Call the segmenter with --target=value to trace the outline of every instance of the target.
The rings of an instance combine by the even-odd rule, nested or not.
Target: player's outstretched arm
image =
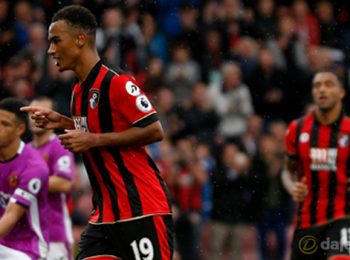
[[[74,123],[72,119],[61,114],[57,112],[47,108],[35,106],[26,106],[21,108],[21,111],[28,112],[33,120],[35,121],[35,125],[38,127],[48,129],[54,129],[58,128],[67,129],[74,129]]]
[[[5,235],[9,232],[10,232],[19,220],[24,214],[26,210],[26,208],[18,204],[13,202],[9,202],[6,208],[4,213],[0,219],[0,237],[6,236]]]

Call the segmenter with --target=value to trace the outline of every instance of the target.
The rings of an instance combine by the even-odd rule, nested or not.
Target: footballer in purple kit
[[[26,104],[22,100],[14,98],[7,98],[0,101],[0,259],[7,260],[19,259],[24,260],[45,259],[48,251],[48,219],[46,214],[48,209],[48,168],[45,162],[38,153],[30,145],[26,145],[21,139],[21,135],[25,132],[27,117],[26,113],[20,111],[20,107]]]
[[[73,184],[74,168],[74,161],[73,154],[64,148],[56,134],[51,130],[36,127],[33,120],[29,118],[29,125],[33,136],[33,140],[30,145],[39,152],[46,162],[49,168],[49,210],[47,215],[50,219],[49,232],[49,250],[47,260],[64,260],[72,259],[72,250],[73,242],[72,225],[67,206],[67,200]],[[32,100],[31,105],[45,107],[49,109],[54,109],[54,104],[53,100],[47,97],[37,97]]]

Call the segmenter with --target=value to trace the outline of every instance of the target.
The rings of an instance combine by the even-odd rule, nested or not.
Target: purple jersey
[[[67,207],[67,201],[66,194],[62,193],[49,193],[50,222],[49,231],[49,242],[56,242],[73,243],[72,226]],[[64,148],[61,144],[57,136],[53,134],[51,137],[49,142],[39,147],[34,147],[32,142],[32,146],[40,153],[47,163],[49,168],[49,176],[58,176],[69,180],[73,180],[74,164],[73,154]]]
[[[9,233],[0,239],[0,243],[6,246],[23,252],[30,256],[32,259],[45,258],[48,247],[47,243],[48,239],[48,218],[47,214],[48,206],[48,168],[44,161],[38,153],[28,145],[27,146],[22,141],[16,157],[6,162],[0,162],[0,216],[2,216],[9,201],[17,203],[27,208],[25,215],[19,221]]]

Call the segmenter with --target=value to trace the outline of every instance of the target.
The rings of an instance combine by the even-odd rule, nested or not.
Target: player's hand
[[[306,183],[306,178],[304,177],[299,181],[297,181],[293,183],[293,186],[290,192],[291,194],[291,196],[294,202],[303,202],[305,199],[308,193],[308,189]]]
[[[65,130],[65,133],[60,135],[59,137],[61,141],[61,144],[67,149],[72,152],[78,153],[79,152],[83,152],[95,146],[96,146],[96,134],[90,133],[80,130]]]
[[[61,123],[62,115],[50,109],[36,106],[24,106],[26,107],[21,107],[20,110],[24,112],[28,112],[31,117],[34,121],[34,125],[37,127],[48,129],[52,129],[59,128],[61,127]]]

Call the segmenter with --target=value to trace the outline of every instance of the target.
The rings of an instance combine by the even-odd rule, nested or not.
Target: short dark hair
[[[71,26],[80,29],[84,30],[86,33],[92,36],[95,36],[97,27],[97,23],[96,18],[92,12],[88,9],[82,6],[76,5],[71,5],[63,8],[56,12],[53,17],[51,21],[51,23],[53,23],[62,20],[64,21]]]
[[[315,73],[313,77],[313,80],[317,74],[324,73],[329,73],[333,75],[334,75],[338,82],[340,87],[344,88],[344,81],[335,71],[331,70],[326,70],[327,69],[323,70],[320,70]]]
[[[9,97],[10,98],[6,98],[0,101],[0,110],[4,110],[12,113],[15,114],[16,118],[27,126],[28,124],[28,117],[27,112],[23,112],[19,109],[22,107],[28,105],[28,104],[25,100],[17,98]]]
[[[51,98],[47,96],[38,96],[34,97],[32,100],[31,98],[31,102],[36,101],[40,102],[44,101],[44,102],[46,101],[51,102],[52,106],[52,110],[56,110],[57,108],[56,102]]]

